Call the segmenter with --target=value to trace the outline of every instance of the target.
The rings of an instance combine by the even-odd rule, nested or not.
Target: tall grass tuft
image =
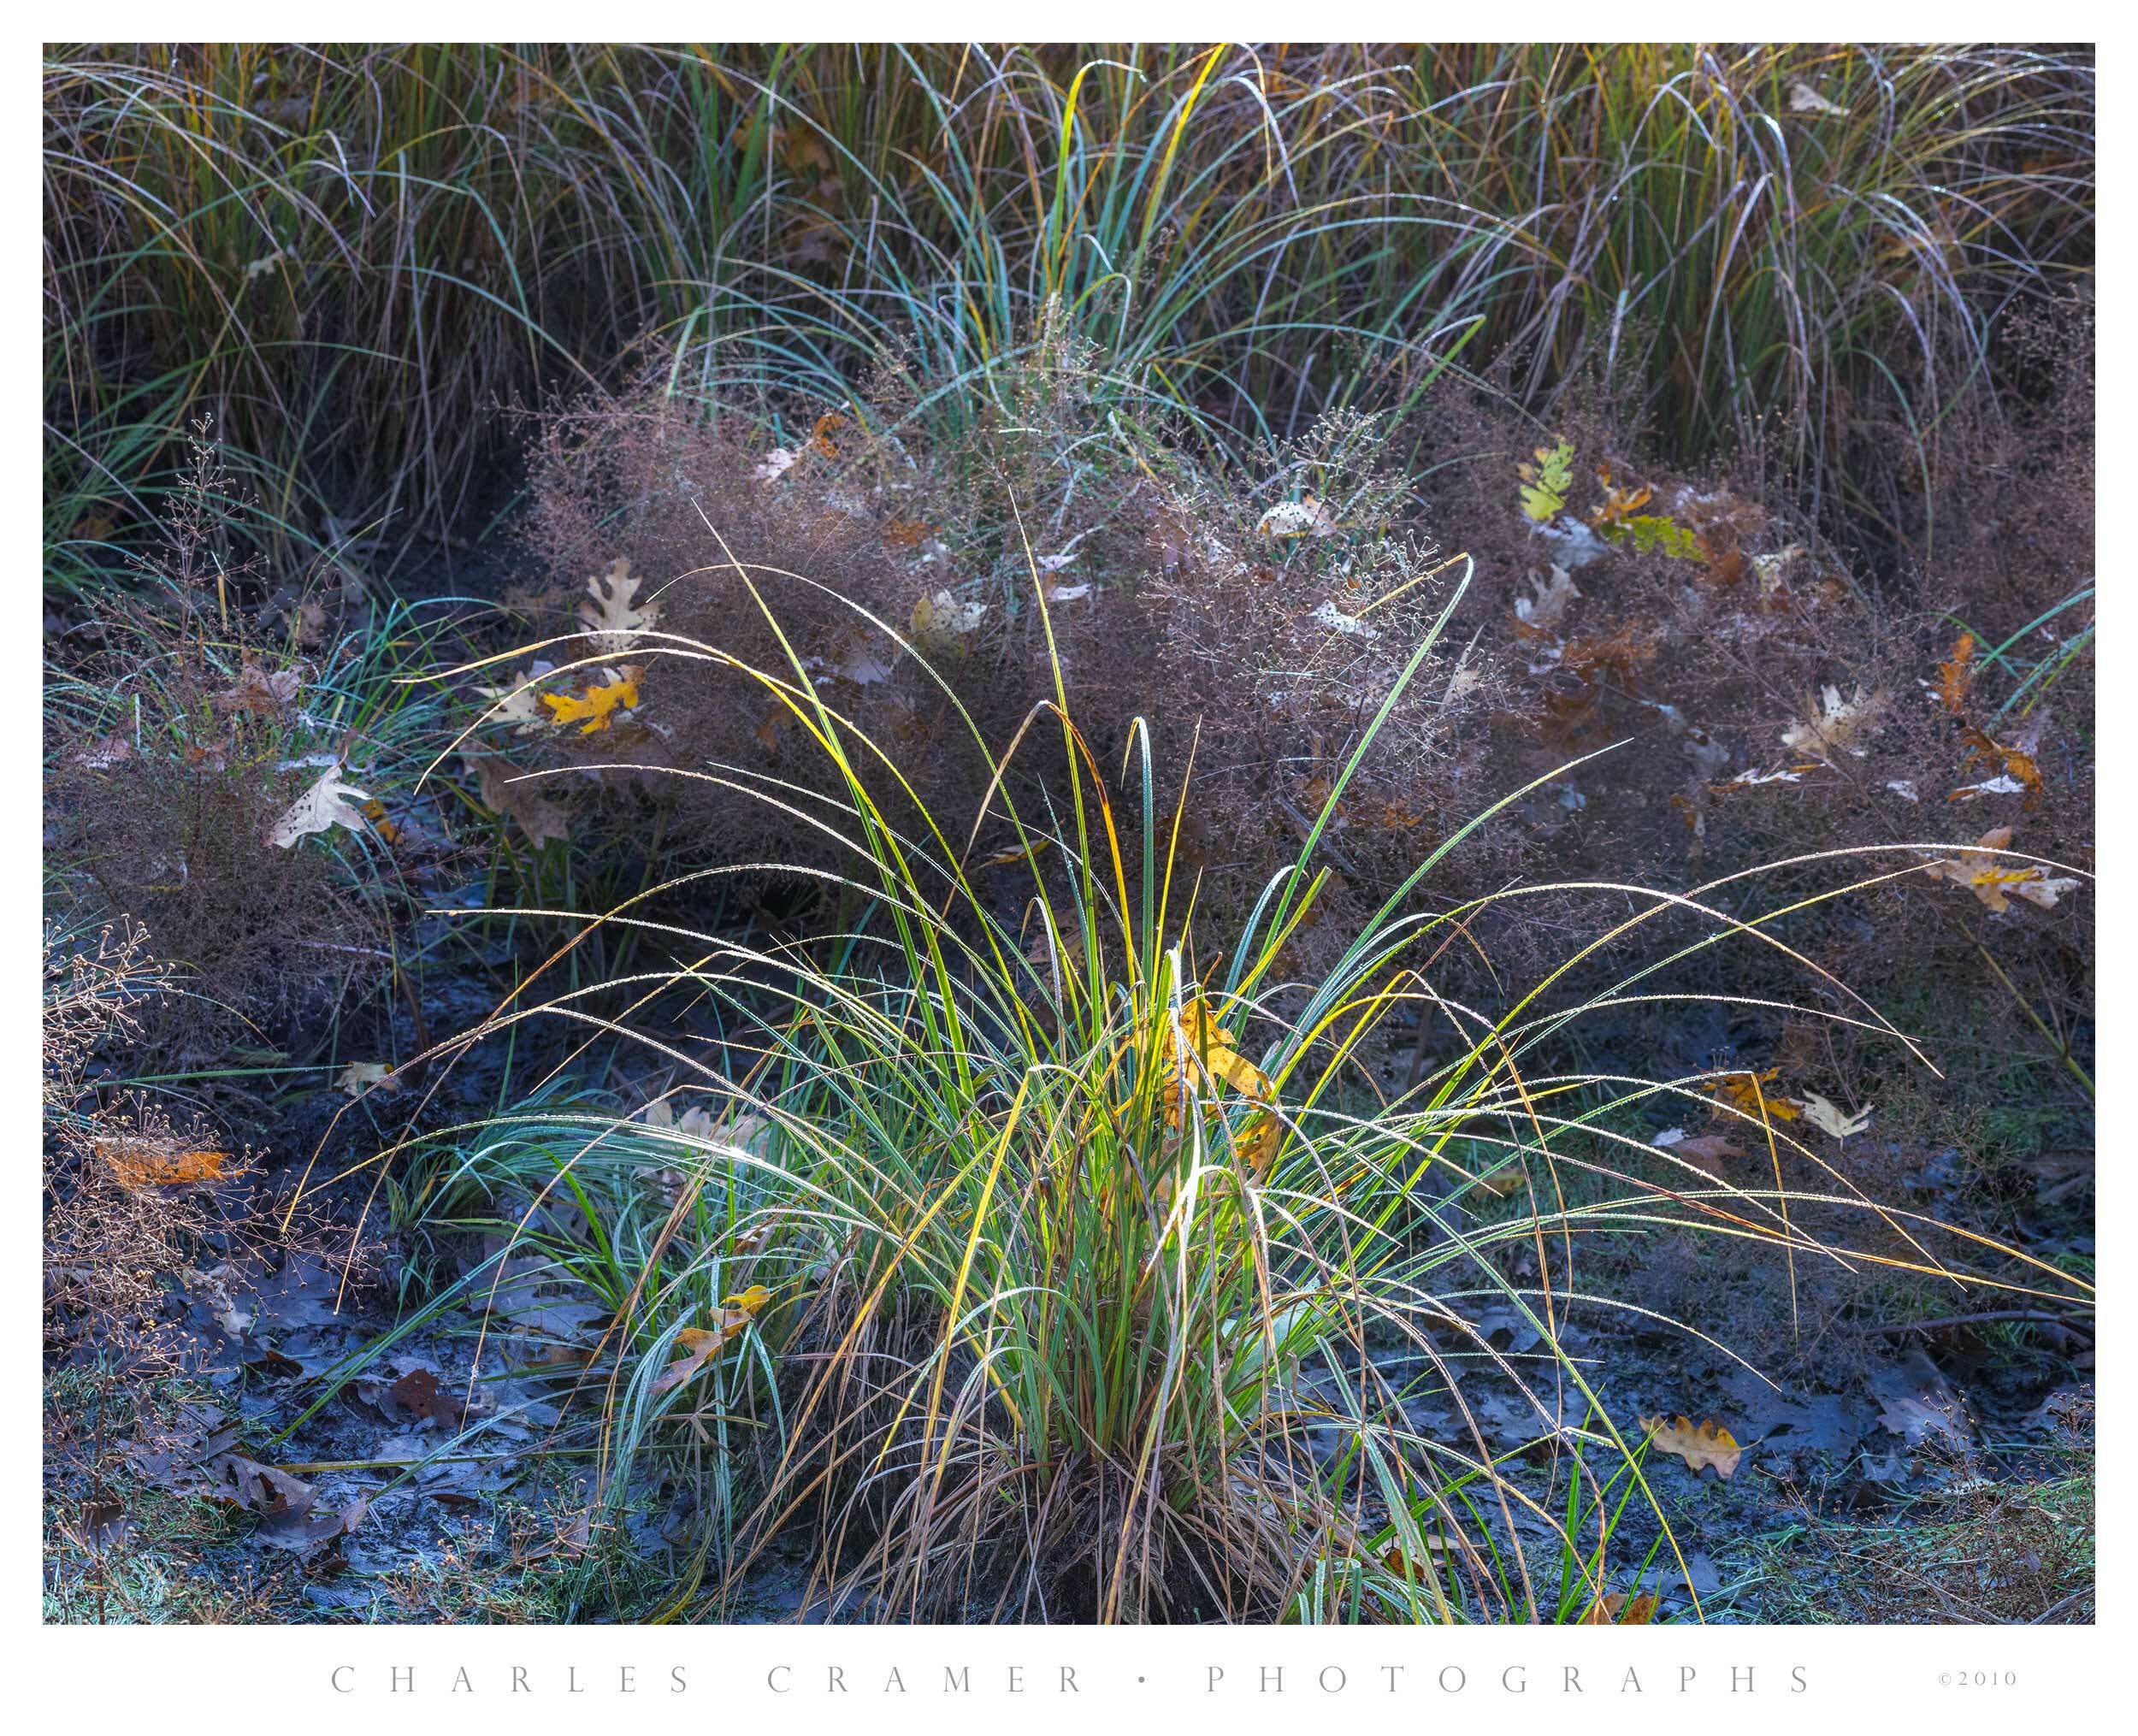
[[[431,1213],[493,1231],[490,1267],[565,1284],[601,1326],[558,1387],[579,1406],[600,1527],[619,1529],[660,1465],[695,1489],[695,1547],[664,1604],[670,1614],[732,1614],[773,1548],[802,1550],[811,1602],[849,1618],[1581,1621],[1612,1587],[1688,1578],[1633,1424],[1614,1411],[1612,1345],[1642,1312],[1584,1284],[1580,1250],[1599,1239],[1689,1226],[1765,1245],[1787,1266],[1819,1259],[2076,1296],[2084,1287],[2045,1266],[1866,1198],[1824,1148],[1709,1077],[1641,1080],[1564,1061],[1574,1023],[1675,1008],[1671,966],[1713,945],[1755,947],[1806,985],[1804,1013],[1908,1041],[1784,938],[1789,916],[1852,885],[1757,907],[1757,875],[1681,895],[1594,887],[1621,914],[1548,978],[1495,1012],[1443,999],[1434,965],[1478,907],[1435,911],[1413,897],[1468,828],[1429,854],[1321,974],[1302,979],[1289,946],[1327,883],[1320,836],[1374,736],[1359,743],[1302,847],[1237,935],[1207,937],[1172,846],[1183,813],[1158,768],[1193,751],[1135,729],[1126,765],[1099,765],[1058,692],[1000,752],[972,732],[992,778],[981,815],[930,814],[902,784],[895,756],[843,717],[793,648],[786,666],[739,670],[811,736],[837,775],[838,799],[718,766],[685,775],[805,813],[851,865],[813,873],[848,920],[798,942],[694,930],[663,914],[657,892],[597,915],[515,911],[565,927],[552,965],[450,1052],[555,1021],[660,1093],[658,1114],[552,1101],[541,1084],[486,1121],[380,1153],[378,1170],[429,1161]],[[1735,1177],[1651,1139],[1651,1119],[1691,1106],[1733,1118],[1762,1161]],[[552,969],[594,930],[636,930],[670,954],[608,982],[552,987]],[[1405,1017],[1433,1028],[1435,1063],[1409,1089],[1388,1084],[1383,1042]],[[718,644],[647,631],[634,656],[737,670]],[[799,576],[729,560],[767,623]],[[1013,836],[984,874],[974,847],[984,820]],[[1496,1348],[1488,1309],[1526,1327],[1529,1349]],[[520,1375],[555,1367],[521,1349]]]

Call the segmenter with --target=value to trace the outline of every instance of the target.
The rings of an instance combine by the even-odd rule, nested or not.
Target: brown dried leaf
[[[1713,1466],[1720,1478],[1728,1480],[1737,1468],[1743,1449],[1728,1430],[1712,1420],[1696,1425],[1686,1416],[1680,1415],[1674,1420],[1661,1416],[1637,1418],[1637,1421],[1656,1451],[1681,1457],[1696,1475],[1704,1467]]]
[[[269,671],[255,662],[245,662],[233,684],[210,695],[213,705],[224,711],[242,711],[264,718],[277,716],[296,700],[302,688],[302,669],[293,666]]]
[[[511,818],[537,848],[549,841],[569,841],[570,833],[570,817],[564,809],[541,798],[534,782],[521,782],[508,778],[493,761],[469,759],[464,761],[477,777],[479,799],[485,808]]]

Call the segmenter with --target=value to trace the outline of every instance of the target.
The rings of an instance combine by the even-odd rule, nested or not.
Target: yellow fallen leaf
[[[1771,1119],[1784,1122],[1797,1119],[1801,1112],[1794,1100],[1770,1093],[1766,1088],[1778,1078],[1779,1069],[1770,1068],[1759,1072],[1737,1072],[1702,1082],[1700,1088],[1716,1098],[1718,1106],[1728,1104],[1757,1119],[1763,1113]]]
[[[1206,1004],[1199,999],[1189,1003],[1174,1024],[1175,1050],[1171,1072],[1176,1089],[1180,1074],[1188,1066],[1197,1066],[1204,1075],[1221,1080],[1245,1095],[1266,1100],[1273,1092],[1269,1079],[1237,1052],[1231,1033],[1213,1018]]]
[[[687,1353],[670,1364],[653,1383],[651,1391],[657,1395],[670,1391],[698,1373],[725,1345],[740,1337],[771,1296],[763,1284],[753,1284],[741,1293],[724,1299],[719,1324],[711,1328],[682,1328],[676,1342]]]
[[[1655,1450],[1681,1457],[1696,1475],[1704,1467],[1713,1466],[1721,1479],[1728,1479],[1737,1468],[1743,1450],[1728,1430],[1711,1420],[1697,1425],[1682,1414],[1673,1420],[1663,1416],[1638,1418],[1638,1423]]]
[[[2011,826],[1999,826],[1984,833],[1973,847],[1962,850],[1958,858],[1934,860],[1922,870],[1928,877],[1939,878],[1970,890],[1993,913],[2002,914],[2010,908],[2007,895],[2017,895],[2045,909],[2054,908],[2062,893],[2075,889],[2080,883],[2071,877],[2051,877],[2041,865],[2008,865],[1999,853],[2009,847],[2013,834]]]
[[[1488,1172],[1479,1172],[1471,1184],[1479,1190],[1496,1198],[1507,1198],[1526,1189],[1527,1174],[1520,1163],[1509,1162]]]
[[[1283,1143],[1284,1129],[1282,1122],[1272,1110],[1266,1108],[1257,1111],[1245,1125],[1237,1137],[1237,1148],[1255,1180],[1259,1183],[1266,1179]]]
[[[1036,856],[1048,847],[1049,840],[1041,836],[1027,845],[1007,847],[992,853],[977,865],[979,868],[991,868],[1012,865]]]
[[[636,682],[641,672],[637,665],[626,665],[605,683],[588,688],[583,696],[543,694],[541,702],[551,709],[552,723],[558,725],[583,720],[580,734],[588,735],[608,728],[616,709],[635,710],[640,702]]]
[[[1554,447],[1539,447],[1534,451],[1535,464],[1526,463],[1517,465],[1517,474],[1524,485],[1519,491],[1520,504],[1526,517],[1535,523],[1547,523],[1563,510],[1572,481],[1571,469],[1574,455],[1573,445],[1562,441]]]

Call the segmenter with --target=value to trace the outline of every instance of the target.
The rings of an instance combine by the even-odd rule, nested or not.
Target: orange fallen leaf
[[[832,436],[849,426],[848,418],[836,412],[828,412],[817,419],[806,443],[821,456],[829,458],[836,457],[841,448]]]
[[[363,802],[361,811],[364,818],[370,822],[380,837],[390,846],[397,845],[404,836],[403,829],[387,818],[387,812],[383,803],[375,798]]]
[[[1704,1467],[1712,1466],[1722,1479],[1728,1479],[1737,1468],[1743,1449],[1728,1430],[1710,1419],[1697,1425],[1681,1414],[1674,1420],[1663,1416],[1638,1418],[1638,1422],[1654,1450],[1681,1457],[1696,1475]]]
[[[1978,762],[1993,770],[2001,767],[2003,776],[2025,793],[2027,807],[2037,806],[2042,791],[2042,778],[2034,754],[2020,746],[2000,744],[1983,731],[1971,728],[1964,731],[1963,740],[1970,751],[1966,765],[1971,766]]]
[[[136,1190],[151,1187],[189,1185],[221,1180],[229,1154],[214,1149],[183,1149],[168,1142],[141,1136],[120,1135],[94,1140],[93,1149],[108,1165],[122,1186]]]
[[[1430,1564],[1422,1565],[1414,1562],[1403,1547],[1399,1544],[1388,1550],[1382,1558],[1382,1564],[1392,1573],[1412,1578],[1421,1578],[1431,1570]],[[1429,1532],[1423,1535],[1420,1539],[1429,1557],[1444,1556],[1450,1547],[1448,1539],[1440,1534]]]
[[[1621,523],[1649,505],[1653,498],[1652,487],[1644,485],[1623,488],[1613,486],[1611,468],[1606,464],[1598,466],[1596,475],[1604,489],[1604,500],[1591,515],[1590,521],[1592,525],[1601,527]]]
[[[1947,712],[1955,716],[1961,715],[1972,680],[1971,662],[1976,645],[1972,632],[1963,631],[1954,642],[1947,659],[1939,665],[1938,694]]]

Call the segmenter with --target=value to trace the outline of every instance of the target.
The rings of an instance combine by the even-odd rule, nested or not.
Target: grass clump
[[[1444,841],[1313,971],[1290,948],[1330,880],[1316,847],[1455,605],[1426,630],[1332,784],[1293,862],[1273,874],[1229,948],[1202,951],[1196,877],[1176,857],[1187,796],[1161,791],[1149,729],[1132,728],[1125,767],[1100,760],[1058,689],[998,756],[971,729],[987,790],[972,818],[937,814],[817,682],[760,588],[775,576],[723,549],[738,587],[786,658],[759,667],[713,642],[645,629],[631,648],[650,670],[714,666],[753,682],[824,759],[836,794],[769,778],[729,787],[814,828],[840,865],[801,870],[842,888],[851,925],[788,945],[695,930],[650,916],[653,894],[569,925],[640,930],[666,951],[611,981],[551,989],[540,976],[455,1050],[547,1019],[641,1054],[678,1094],[654,1115],[510,1111],[471,1131],[446,1196],[487,1209],[500,1260],[519,1249],[592,1308],[599,1342],[562,1377],[599,1456],[598,1524],[619,1524],[655,1466],[695,1467],[695,1562],[664,1607],[714,1614],[742,1598],[767,1552],[802,1547],[809,1589],[836,1614],[905,1619],[1583,1619],[1627,1565],[1683,1577],[1684,1560],[1641,1470],[1642,1438],[1617,1421],[1568,1329],[1614,1307],[1577,1277],[1586,1245],[1663,1225],[1746,1238],[1798,1261],[1923,1272],[1964,1290],[1987,1282],[1931,1245],[1941,1232],[1920,1213],[1875,1206],[1797,1129],[1727,1105],[1773,1154],[1771,1181],[1739,1182],[1618,1128],[1645,1105],[1714,1101],[1701,1077],[1648,1081],[1558,1063],[1577,1021],[1614,1008],[1680,1001],[1671,965],[1727,942],[1809,972],[1807,1017],[1905,1038],[1771,931],[1788,909],[1726,916],[1713,887],[1684,898],[1612,887],[1627,913],[1497,1014],[1443,997],[1433,960],[1474,910],[1421,908],[1411,896],[1465,834]],[[1431,1020],[1448,1042],[1416,1084],[1391,1084],[1385,1026],[1399,1009]],[[989,818],[1010,829],[1017,897],[985,890],[966,865]],[[1489,1300],[1534,1335],[1521,1357],[1496,1349],[1474,1318]],[[1861,1233],[1819,1238],[1801,1222],[1815,1208]],[[2076,1295],[2062,1273],[2021,1258],[2032,1283]],[[943,689],[922,647],[871,617]]]

